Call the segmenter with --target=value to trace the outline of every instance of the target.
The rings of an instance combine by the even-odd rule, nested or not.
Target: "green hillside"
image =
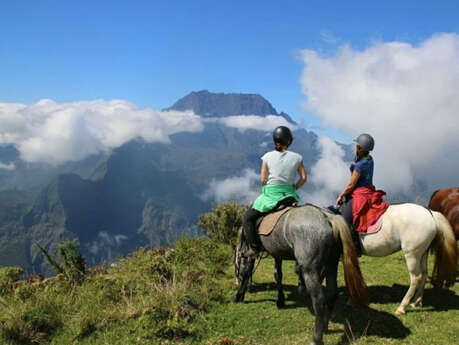
[[[160,344],[281,344],[293,345],[306,343],[310,338],[313,319],[310,300],[307,296],[299,296],[296,291],[296,278],[292,262],[284,262],[284,281],[286,292],[286,308],[278,310],[275,301],[277,294],[273,278],[274,267],[272,259],[262,260],[254,276],[254,284],[244,303],[237,304],[230,302],[236,289],[231,260],[231,248],[206,239],[182,239],[171,249],[139,250],[108,268],[94,267],[82,285],[72,285],[61,275],[38,282],[8,282],[3,271],[0,283],[0,334],[4,345],[33,344],[89,344],[93,345]],[[405,317],[395,317],[394,312],[407,288],[408,277],[403,256],[399,253],[385,258],[361,258],[361,267],[370,290],[370,309],[362,309],[348,305],[340,266],[340,292],[325,339],[325,344],[397,344],[459,344],[459,284],[450,290],[435,289],[428,283],[426,287],[424,307],[416,310],[409,309]]]

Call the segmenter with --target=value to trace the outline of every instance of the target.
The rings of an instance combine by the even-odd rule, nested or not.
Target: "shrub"
[[[12,290],[12,286],[14,282],[18,281],[20,279],[24,272],[22,268],[18,267],[2,267],[4,268],[0,268],[0,295],[3,295],[10,292]]]
[[[203,214],[199,218],[199,225],[208,237],[215,241],[233,245],[237,243],[237,236],[238,230],[242,225],[242,218],[249,206],[244,205],[240,206],[234,201],[232,202],[228,202],[217,205],[212,208],[212,212]]]
[[[80,284],[83,282],[87,269],[84,257],[78,253],[79,245],[78,239],[74,239],[72,240],[66,240],[57,245],[57,253],[61,263],[50,255],[46,250],[37,243],[36,244],[37,246],[44,255],[46,260],[58,274],[62,273],[71,284]]]
[[[205,269],[211,277],[223,273],[231,259],[231,253],[228,247],[220,243],[216,243],[212,240],[201,238],[192,239],[185,237],[181,237],[176,243],[174,247],[174,253],[175,265],[182,271],[186,270]]]
[[[70,283],[81,283],[84,279],[86,272],[86,263],[84,257],[78,253],[79,245],[78,239],[74,239],[72,240],[67,240],[58,245],[57,249],[59,255],[62,260],[61,266],[67,279]]]

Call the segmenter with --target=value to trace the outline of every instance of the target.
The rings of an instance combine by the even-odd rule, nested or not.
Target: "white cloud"
[[[260,182],[257,187],[257,181],[259,181],[259,175],[252,169],[246,169],[241,176],[235,176],[222,180],[212,180],[209,184],[209,186],[202,196],[203,200],[212,200],[218,203],[233,200],[247,204],[255,200],[261,191]]]
[[[375,186],[391,191],[406,191],[412,184],[415,178],[422,179],[432,188],[457,184],[457,172],[459,168],[459,96],[459,34],[439,34],[428,39],[417,46],[401,42],[375,43],[362,51],[355,50],[348,46],[342,46],[334,57],[322,57],[312,50],[304,50],[302,55],[305,65],[301,78],[302,90],[306,97],[305,106],[307,110],[321,117],[325,125],[332,125],[354,136],[364,132],[372,134],[376,141],[374,153],[375,161]]]
[[[127,236],[120,234],[116,235],[115,234],[114,238],[117,245],[118,246],[120,246],[123,240],[124,241],[128,239],[128,237]]]
[[[302,199],[315,204],[326,206],[333,204],[337,197],[349,180],[350,176],[349,167],[350,162],[344,162],[344,158],[345,154],[342,148],[335,143],[334,141],[327,137],[324,136],[319,138],[318,143],[319,149],[321,152],[319,159],[315,165],[310,170],[308,182],[314,185],[315,191],[311,194],[305,195]]]
[[[285,125],[295,129],[296,127],[281,116],[269,115],[265,117],[253,115],[238,115],[221,118],[207,118],[203,119],[191,111],[180,112],[176,111],[157,111],[147,108],[141,109],[129,102],[122,100],[106,101],[102,100],[65,103],[57,103],[48,99],[44,99],[34,104],[30,105],[6,103],[0,103],[0,143],[14,144],[18,149],[23,160],[29,162],[45,162],[53,164],[58,164],[68,161],[78,161],[90,155],[118,147],[132,139],[139,137],[149,142],[159,142],[168,143],[170,134],[186,131],[191,132],[202,131],[204,122],[215,122],[228,127],[236,128],[242,131],[249,129],[264,131],[271,131],[279,125]]]
[[[120,247],[122,244],[122,242],[128,240],[128,237],[122,234],[111,235],[105,231],[101,231],[98,234],[98,238],[91,242],[86,244],[88,251],[94,255],[97,255],[100,250],[107,248]]]
[[[265,148],[269,146],[268,145],[272,144],[269,142],[263,142],[259,145],[261,148]]]
[[[15,164],[11,162],[7,164],[5,164],[1,162],[0,163],[0,169],[8,170],[10,171],[15,169],[16,168]]]
[[[277,126],[288,126],[292,131],[298,127],[293,124],[289,123],[284,117],[275,115],[260,116],[254,115],[235,115],[222,118],[209,118],[204,121],[211,122],[215,122],[219,123],[228,127],[236,128],[243,132],[244,131],[249,129],[253,129],[263,131],[270,131],[274,130]]]
[[[8,143],[15,144],[20,152],[22,159],[29,162],[45,162],[57,164],[70,160],[74,161],[82,159],[92,154],[113,149],[137,137],[142,138],[148,142],[169,142],[169,135],[182,131],[195,132],[203,129],[200,117],[191,112],[159,111],[138,108],[133,104],[123,100],[105,101],[101,100],[66,103],[59,104],[51,100],[43,100],[31,105],[0,103],[0,143]]]

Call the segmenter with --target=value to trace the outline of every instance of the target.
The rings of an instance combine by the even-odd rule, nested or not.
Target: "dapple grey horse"
[[[362,277],[357,257],[347,224],[342,216],[333,214],[322,208],[312,205],[306,205],[299,207],[294,207],[282,216],[268,236],[261,236],[261,243],[265,251],[274,257],[276,268],[275,277],[278,289],[277,307],[283,307],[285,298],[282,287],[282,260],[296,260],[301,277],[311,298],[315,316],[311,345],[323,345],[323,333],[327,330],[330,314],[337,297],[337,269],[340,256],[343,256],[344,275],[349,294],[353,302],[360,305],[367,305],[367,289]],[[246,245],[242,235],[240,241],[235,250],[234,261],[236,275],[240,282],[234,302],[243,302],[253,270],[255,259],[247,258],[241,255]],[[322,280],[326,279],[326,287],[322,287]]]

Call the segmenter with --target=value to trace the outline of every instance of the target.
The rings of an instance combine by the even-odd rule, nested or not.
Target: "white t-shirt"
[[[296,183],[296,175],[299,165],[302,163],[303,159],[301,155],[294,152],[289,151],[281,152],[275,150],[265,153],[261,158],[267,165],[269,171],[267,184],[283,184],[292,185]]]

